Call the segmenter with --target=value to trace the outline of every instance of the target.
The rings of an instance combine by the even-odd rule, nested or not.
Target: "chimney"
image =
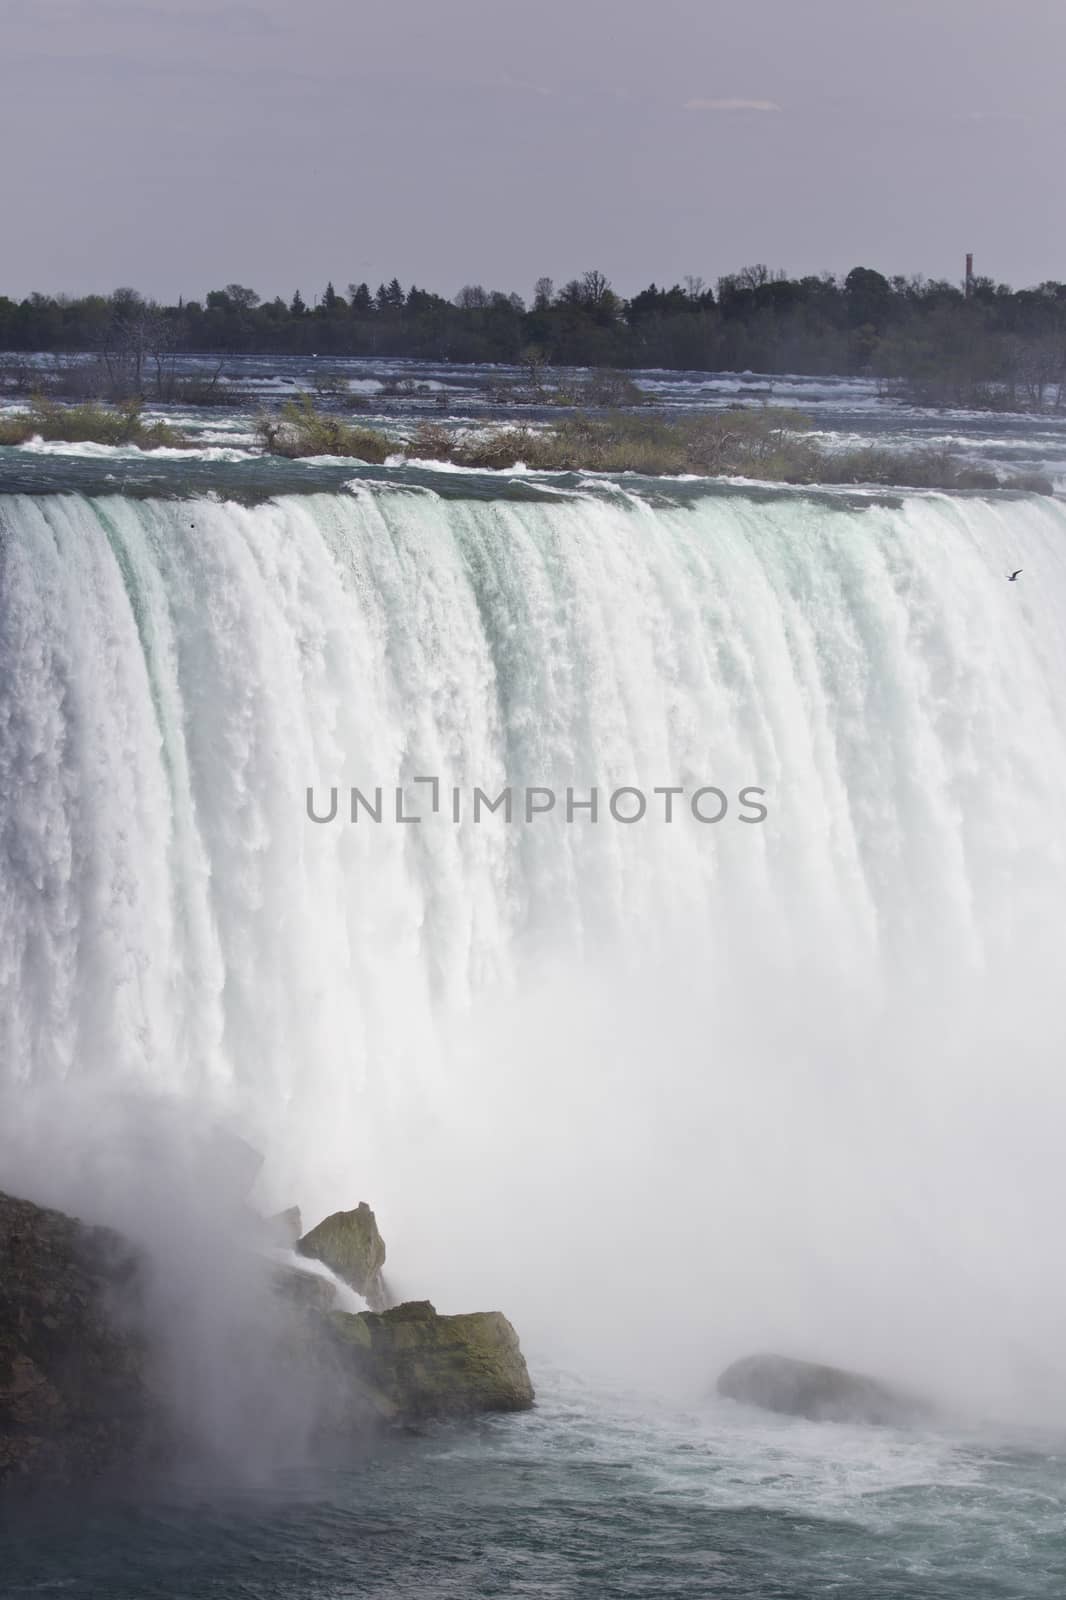
[[[972,252],[966,254],[966,265],[965,294],[967,299],[972,297],[974,290],[974,272],[973,267],[974,257]]]

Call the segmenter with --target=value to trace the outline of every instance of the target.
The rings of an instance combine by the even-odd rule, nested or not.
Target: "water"
[[[352,1466],[277,1484],[272,1493],[179,1497],[118,1510],[98,1507],[43,1519],[21,1518],[6,1530],[3,1593],[18,1597],[57,1590],[73,1598],[192,1600],[245,1594],[288,1600],[344,1596],[400,1597],[521,1595],[639,1600],[717,1595],[798,1600],[820,1595],[875,1600],[1042,1596],[1061,1593],[1066,1566],[1059,1468],[1040,1452],[1020,1446],[890,1434],[874,1443],[864,1432],[698,1408],[679,1411],[552,1374],[547,1396],[530,1416],[397,1441]]]
[[[265,1152],[261,1207],[376,1204],[396,1288],[454,1310],[501,1305],[519,1326],[539,1393],[534,1414],[404,1439],[331,1469],[281,1458],[148,1504],[8,1522],[0,1543],[0,1593],[183,1595],[1054,1596],[1064,1590],[1065,1293],[1056,1270],[1063,1194],[1060,970],[1065,868],[1066,506],[1042,497],[894,495],[263,463],[241,450],[191,463],[108,451],[4,451],[0,505],[0,1047],[3,1183],[137,1227],[125,1136],[150,1097],[221,1117]],[[940,1404],[940,1421],[910,1433],[779,1420],[711,1397],[715,1375],[733,1357],[764,1346],[854,1365],[921,1388]],[[431,773],[444,791],[658,787],[764,788],[767,821],[644,820],[469,822],[430,812],[413,779]],[[424,822],[308,822],[308,788],[402,788]]]

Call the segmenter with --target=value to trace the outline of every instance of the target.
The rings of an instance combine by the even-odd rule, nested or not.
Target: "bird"
[[[1023,570],[1024,569],[1017,569],[1008,575],[1008,581],[1014,582]]]

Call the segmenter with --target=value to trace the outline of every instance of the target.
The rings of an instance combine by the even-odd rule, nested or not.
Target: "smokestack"
[[[974,257],[972,252],[966,254],[966,263],[965,294],[967,299],[972,297],[974,290],[974,274],[973,267]]]

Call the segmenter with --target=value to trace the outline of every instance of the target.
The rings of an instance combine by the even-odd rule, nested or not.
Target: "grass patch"
[[[176,446],[186,442],[175,430],[163,422],[148,424],[143,421],[141,403],[138,399],[114,406],[93,403],[65,406],[45,397],[37,396],[26,411],[0,419],[0,444],[18,445],[37,437],[54,442],[89,442],[107,445],[135,445],[146,450],[163,445]]]
[[[805,416],[778,408],[758,408],[676,418],[623,414],[611,418],[569,417],[541,430],[508,426],[466,441],[439,425],[422,425],[413,438],[407,454],[420,458],[448,460],[473,468],[505,470],[521,463],[533,470],[631,472],[647,475],[735,476],[802,485],[866,485],[953,490],[1011,488],[1052,495],[1053,484],[1034,473],[1001,480],[994,471],[971,467],[946,453],[933,451],[898,452],[871,447],[841,452],[828,450],[808,434],[811,424]]]
[[[520,462],[539,470],[632,472],[649,475],[699,474],[707,476],[744,475],[805,482],[818,465],[819,451],[813,440],[803,437],[806,421],[790,411],[744,411],[674,418],[623,413],[610,417],[571,416],[543,429],[507,428],[472,440],[456,442],[451,459],[469,467],[504,468]]]
[[[266,452],[292,459],[313,456],[341,456],[376,464],[382,463],[396,448],[386,436],[378,431],[348,423],[339,417],[316,410],[309,396],[303,395],[286,402],[279,415],[264,413],[257,419],[256,434]]]
[[[1053,494],[1051,482],[1032,473],[1002,480],[994,471],[972,467],[945,453],[933,451],[900,452],[869,447],[846,451],[830,451],[811,435],[810,419],[785,409],[765,407],[677,417],[623,412],[608,416],[574,414],[542,428],[503,426],[471,436],[439,423],[422,422],[403,451],[408,459],[438,460],[480,470],[508,470],[522,463],[531,470],[741,477],[801,485],[865,485],[952,490],[1018,489]],[[379,464],[400,448],[382,434],[316,411],[308,396],[289,401],[279,416],[264,415],[257,426],[265,450],[285,456],[337,455]]]

